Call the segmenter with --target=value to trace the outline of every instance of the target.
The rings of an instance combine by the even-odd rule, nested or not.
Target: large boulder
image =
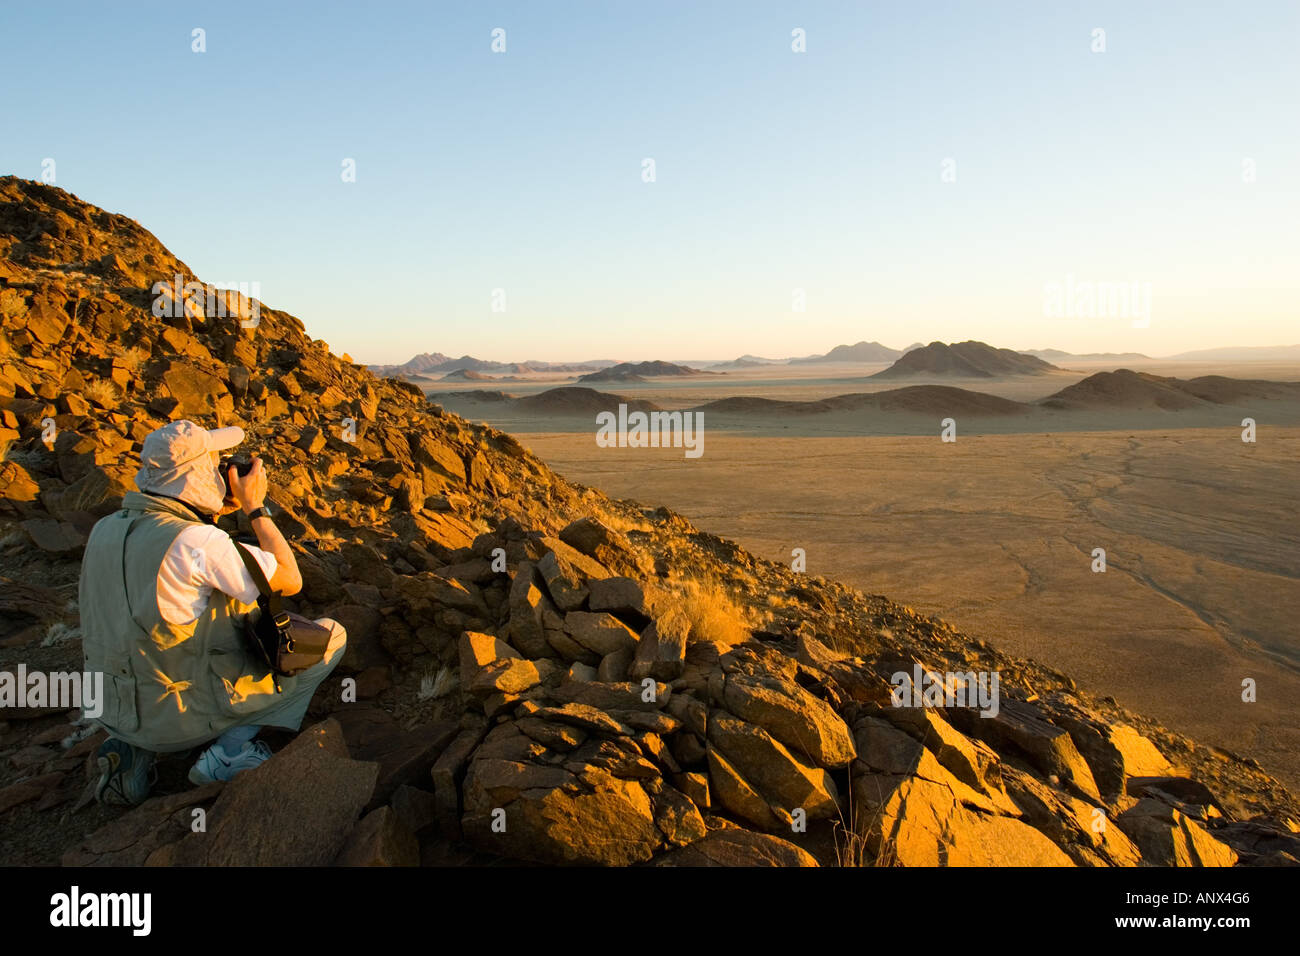
[[[1008,748],[1021,754],[1043,773],[1055,776],[1085,800],[1101,801],[1101,797],[1090,767],[1079,752],[1067,730],[1049,721],[1039,709],[1028,703],[1012,700],[1002,700],[996,716],[988,717],[970,709],[950,708],[948,714],[962,731],[985,741],[998,750]]]
[[[649,860],[664,840],[656,825],[653,803],[639,782],[622,778],[590,765],[578,775],[563,767],[526,762],[478,757],[470,766],[465,781],[462,825],[466,840],[479,849],[505,857],[547,864],[567,864],[621,866]]]
[[[762,795],[783,821],[796,809],[802,809],[810,820],[836,817],[839,813],[837,788],[826,770],[804,762],[760,726],[744,721],[716,707],[708,716],[708,739],[711,749],[716,748],[752,788]]]
[[[241,774],[228,783],[208,815],[206,832],[192,833],[168,848],[171,852],[155,862],[177,865],[233,866],[323,866],[332,862],[341,850],[374,789],[380,765],[351,759],[338,722],[329,719],[303,732],[281,751],[258,767]]]
[[[849,728],[831,706],[795,683],[775,677],[755,677],[736,673],[725,678],[722,703],[728,711],[744,720],[761,727],[792,751],[803,755],[822,768],[837,768],[848,765],[855,755],[855,747]]]
[[[1236,864],[1238,856],[1234,850],[1208,833],[1200,824],[1179,811],[1156,799],[1144,797],[1118,817],[1125,833],[1141,848],[1143,861],[1151,865],[1177,867],[1229,867]]]
[[[576,610],[583,606],[589,595],[588,581],[610,577],[609,571],[591,558],[557,539],[544,538],[543,543],[548,549],[538,562],[537,569],[545,583],[551,599],[560,610],[566,612]]]
[[[705,837],[687,846],[662,854],[655,859],[654,865],[668,867],[814,867],[819,865],[811,854],[791,842],[768,834],[758,833],[739,827],[726,827],[710,831]]]

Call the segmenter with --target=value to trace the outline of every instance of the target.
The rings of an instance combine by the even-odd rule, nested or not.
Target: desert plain
[[[593,417],[566,408],[521,410],[505,402],[476,400],[471,391],[433,396],[453,410],[508,430],[564,476],[616,496],[664,506],[772,561],[791,564],[795,549],[804,549],[807,573],[835,579],[943,618],[1006,652],[1030,657],[1070,675],[1084,688],[1114,699],[1200,741],[1251,757],[1292,787],[1300,787],[1300,729],[1295,718],[1300,680],[1300,407],[1295,401],[1255,401],[1171,410],[1132,403],[1062,412],[1048,408],[982,417],[943,389],[953,387],[1030,404],[1112,365],[1096,364],[1048,374],[996,380],[889,383],[864,380],[882,366],[800,369],[769,367],[702,379],[611,385],[604,394],[683,410],[728,397],[732,412],[705,412],[705,450],[699,458],[686,458],[680,448],[598,448]],[[812,413],[763,402],[806,402],[899,387],[940,383],[921,411],[842,408]],[[1187,365],[1160,363],[1135,370],[1184,380],[1208,375],[1279,382],[1300,381],[1300,366],[1283,364]],[[940,441],[940,422],[952,400],[957,441]],[[511,386],[521,396],[566,383]],[[1241,440],[1246,416],[1256,420],[1255,442]],[[1246,680],[1253,682],[1254,701],[1242,699]],[[1105,551],[1105,571],[1098,571],[1095,548]]]

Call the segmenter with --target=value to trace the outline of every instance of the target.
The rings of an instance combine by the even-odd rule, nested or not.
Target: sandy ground
[[[956,443],[942,443],[937,436],[796,437],[708,432],[704,456],[687,460],[680,449],[607,449],[596,447],[592,431],[557,433],[519,432],[520,440],[568,478],[650,505],[666,504],[709,531],[733,538],[759,556],[789,563],[794,547],[807,550],[807,569],[943,617],[1011,653],[1035,658],[1071,675],[1082,687],[1115,699],[1197,739],[1251,756],[1300,791],[1300,535],[1299,428],[1261,425],[1257,444],[1245,444],[1236,428],[977,435],[960,433]],[[1106,550],[1107,572],[1092,572],[1093,548]],[[1257,702],[1241,701],[1245,677],[1257,682]]]

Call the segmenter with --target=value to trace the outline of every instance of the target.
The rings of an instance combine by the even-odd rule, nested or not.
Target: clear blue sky
[[[979,338],[1001,346],[1168,353],[1218,345],[1261,345],[1300,341],[1300,3],[1287,2],[957,3],[362,3],[7,3],[0,17],[0,73],[6,93],[0,171],[39,179],[44,158],[55,159],[58,186],[139,221],[206,280],[259,282],[264,302],[300,316],[311,333],[362,362],[395,362],[423,350],[503,359],[688,358],[807,354],[868,338],[899,348],[916,340]],[[1045,315],[1045,287],[1070,275],[1078,282],[1151,283],[1150,321]],[[792,29],[806,30],[807,53],[791,52]],[[356,159],[356,183],[340,181],[343,158]],[[494,27],[506,29],[506,53],[490,51]],[[193,28],[206,30],[206,53],[191,52]],[[657,182],[642,182],[642,159],[655,159]],[[791,312],[793,289],[805,289],[807,312]],[[1090,52],[1095,27],[1105,29],[1106,53]],[[506,290],[506,313],[491,311],[494,288]],[[956,160],[956,182],[941,182],[942,162]],[[1243,160],[1254,161],[1256,181],[1243,183]]]

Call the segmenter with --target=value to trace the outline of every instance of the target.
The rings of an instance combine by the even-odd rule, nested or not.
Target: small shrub
[[[102,408],[108,408],[116,405],[118,398],[117,388],[111,381],[104,379],[98,379],[85,386],[82,393],[85,398],[92,403]]]

